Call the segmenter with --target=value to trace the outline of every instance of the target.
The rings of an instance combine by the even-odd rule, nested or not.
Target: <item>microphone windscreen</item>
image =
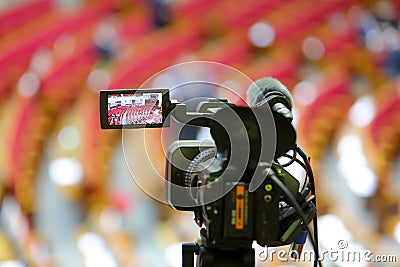
[[[270,77],[266,77],[260,79],[256,81],[250,85],[247,91],[247,102],[250,107],[255,107],[264,100],[267,95],[277,93],[281,93],[284,97],[288,105],[289,110],[293,107],[293,99],[290,92],[285,85],[284,85],[278,80],[274,78]]]

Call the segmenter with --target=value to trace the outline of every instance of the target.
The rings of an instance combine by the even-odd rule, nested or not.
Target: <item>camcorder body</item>
[[[204,251],[233,252],[240,250],[250,250],[254,241],[263,246],[278,246],[292,244],[300,234],[306,230],[308,225],[316,214],[316,207],[313,202],[309,186],[301,186],[298,180],[291,175],[277,159],[286,155],[288,151],[296,151],[296,133],[290,121],[280,114],[262,106],[253,108],[237,106],[223,99],[213,99],[200,103],[196,112],[187,112],[185,105],[169,99],[168,89],[128,89],[126,90],[109,90],[101,91],[100,96],[101,126],[105,129],[159,127],[168,127],[171,117],[180,123],[209,128],[213,141],[195,140],[177,140],[170,145],[166,153],[165,184],[165,193],[168,204],[177,210],[194,212],[195,221],[200,228],[201,241],[198,246],[203,252],[194,251],[203,256],[198,265],[211,267],[203,262],[207,255]],[[247,258],[246,266],[253,266],[254,252]],[[300,206],[302,217],[294,206],[293,200]],[[125,110],[117,116],[113,110]]]
[[[296,223],[300,226],[299,221],[295,222],[298,218],[293,212],[284,214],[280,210],[280,203],[282,199],[282,192],[273,182],[266,173],[260,173],[263,177],[263,183],[253,192],[249,192],[249,183],[247,177],[243,177],[237,182],[227,179],[221,183],[216,182],[221,177],[226,159],[222,160],[222,165],[214,166],[207,163],[215,157],[216,150],[213,144],[195,140],[183,140],[172,143],[167,152],[166,179],[170,183],[166,183],[166,194],[170,206],[178,210],[194,212],[196,223],[201,227],[204,223],[207,227],[207,236],[209,245],[220,245],[240,247],[246,247],[255,240],[260,246],[278,246],[292,243],[305,228],[301,227],[290,227]],[[301,199],[299,191],[300,185],[299,181],[278,164],[272,164],[271,169],[289,190],[294,195]],[[207,204],[207,195],[209,191],[226,192],[223,197]],[[196,185],[205,187],[194,196],[193,189]],[[189,160],[189,164],[186,169],[177,168],[174,163],[178,162],[179,167]],[[175,188],[172,184],[187,188],[186,194]],[[310,205],[309,221],[314,215],[314,207]],[[189,203],[189,206],[180,206],[174,203]],[[204,163],[209,167],[202,169]]]

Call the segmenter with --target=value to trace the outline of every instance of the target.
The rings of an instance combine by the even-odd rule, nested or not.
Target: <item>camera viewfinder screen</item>
[[[159,125],[163,123],[163,112],[162,108],[163,94],[160,92],[154,92],[132,91],[128,93],[111,93],[107,94],[108,113],[108,126],[136,126],[155,125]]]

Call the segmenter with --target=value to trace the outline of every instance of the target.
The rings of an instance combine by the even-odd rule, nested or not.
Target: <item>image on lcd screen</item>
[[[147,93],[141,92],[135,92],[134,94],[130,93],[116,94],[108,94],[107,98],[108,104],[108,125],[118,125],[125,126],[161,124],[162,122],[162,93],[148,92]]]

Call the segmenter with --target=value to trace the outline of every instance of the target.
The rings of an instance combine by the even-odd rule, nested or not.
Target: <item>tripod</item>
[[[203,244],[207,244],[207,239],[204,235],[205,228],[201,229],[202,242],[186,243],[182,243],[182,267],[190,267],[194,266],[194,255],[197,255],[196,267],[223,267],[227,266],[234,267],[254,267],[255,263],[255,252],[251,245],[251,243],[245,242],[248,246],[238,246],[234,244],[227,245],[222,243],[218,246],[214,245],[207,247]]]
[[[216,248],[210,249],[205,248],[202,244],[196,242],[194,243],[183,243],[182,246],[182,257],[183,255],[182,264],[183,267],[190,267],[194,266],[194,254],[198,255],[196,265],[198,267],[220,267],[224,266],[237,267],[254,267],[255,253],[253,248],[245,249],[220,249]]]

